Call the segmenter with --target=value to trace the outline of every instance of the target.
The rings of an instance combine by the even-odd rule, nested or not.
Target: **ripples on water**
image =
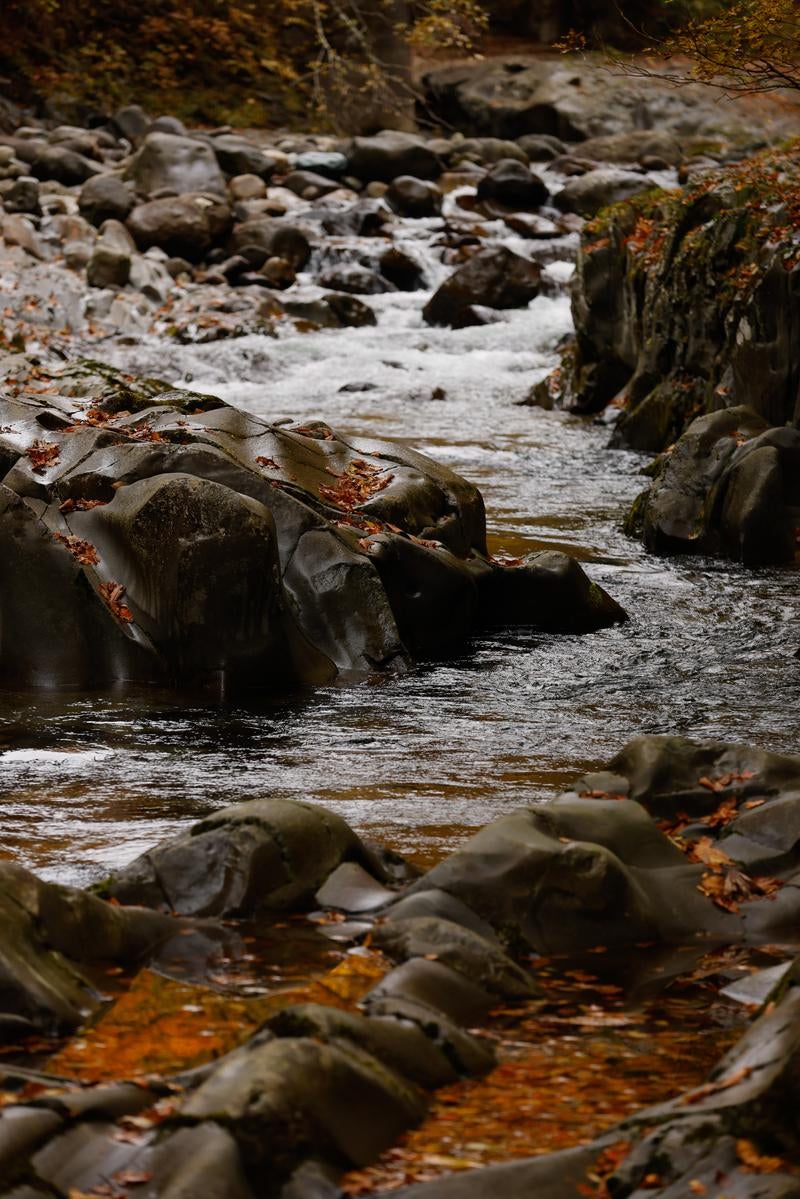
[[[151,344],[116,351],[113,360],[222,397],[269,419],[319,417],[350,434],[405,440],[473,480],[485,494],[492,549],[563,548],[577,555],[632,615],[629,624],[590,636],[547,636],[528,631],[496,630],[478,638],[459,659],[424,665],[409,675],[224,707],[180,700],[151,690],[102,696],[1,696],[6,752],[0,756],[3,816],[0,850],[52,878],[83,882],[126,860],[215,807],[247,797],[282,796],[323,801],[359,828],[426,862],[460,842],[468,830],[538,797],[551,796],[585,769],[599,765],[635,734],[672,733],[753,741],[776,750],[795,751],[799,686],[796,577],[793,571],[754,571],[701,559],[658,560],[619,530],[624,510],[641,487],[639,455],[607,450],[608,429],[515,404],[554,363],[554,345],[571,328],[567,296],[545,297],[487,327],[456,332],[421,325],[422,294],[370,297],[380,316],[379,328],[247,338],[198,347]],[[549,268],[555,282],[569,276],[566,262]],[[345,384],[371,385],[358,392],[339,392]],[[437,386],[447,392],[444,400],[430,399]]]

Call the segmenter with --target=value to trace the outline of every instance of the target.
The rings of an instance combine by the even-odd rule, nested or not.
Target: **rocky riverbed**
[[[714,288],[741,235],[735,185],[768,167],[771,187],[789,185],[792,157],[750,158],[797,125],[790,106],[749,109],[568,63],[536,60],[432,73],[429,99],[462,133],[337,139],[188,130],[129,107],[87,128],[10,116],[0,142],[3,510],[4,854],[2,1185],[7,1196],[325,1196],[376,1193],[423,1176],[429,1195],[797,1195],[796,1090],[796,678],[795,467],[790,340],[794,225],[756,194],[744,197],[761,256],[744,289]],[[458,1117],[438,1144],[436,1089],[472,1087],[477,1107],[502,1093],[508,1037],[524,1045],[556,1027],[552,1087],[569,1089],[575,1013],[548,994],[551,977],[598,987],[579,1022],[645,1011],[643,998],[704,981],[727,1055],[714,1070],[714,1020],[699,1024],[704,1050],[679,1080],[580,1117],[546,1157],[484,1149],[462,1144]],[[661,395],[677,448],[629,435]],[[621,528],[641,484],[642,449],[663,450],[648,497]],[[697,244],[706,269],[695,310],[681,303]],[[753,345],[770,366],[768,387],[753,387]],[[662,1054],[656,1015],[640,1014],[642,1034]],[[524,1105],[531,1074],[516,1066],[512,1102]],[[677,352],[687,311],[696,346],[689,360]],[[419,1149],[392,1149],[405,1130],[420,1124]],[[681,386],[700,362],[706,390]],[[644,265],[653,273],[651,297],[636,282]],[[662,559],[690,542],[700,557]],[[657,261],[671,235],[680,253]]]

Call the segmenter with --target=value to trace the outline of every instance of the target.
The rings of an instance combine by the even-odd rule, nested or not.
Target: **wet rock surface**
[[[330,679],[337,673],[404,669],[412,656],[435,654],[454,647],[490,612],[493,619],[549,625],[548,596],[532,587],[525,604],[506,605],[502,580],[513,568],[492,561],[486,551],[483,503],[478,491],[455,474],[412,451],[376,441],[350,444],[322,423],[276,428],[207,397],[87,364],[50,372],[35,367],[29,387],[15,387],[2,406],[5,467],[2,532],[10,574],[3,592],[3,646],[0,668],[5,680],[23,684],[106,684],[116,679],[155,679],[224,686],[282,686]],[[620,608],[586,580],[577,565],[575,629],[593,628],[625,618]],[[49,611],[47,632],[35,638],[24,630],[41,623],[44,607]],[[43,596],[39,612],[27,602],[32,593]],[[452,620],[454,602],[462,611],[458,622]]]
[[[800,759],[727,744],[648,736],[626,746],[601,772],[585,777],[562,799],[499,822],[415,882],[382,875],[377,859],[343,823],[319,807],[263,801],[222,812],[171,847],[159,847],[111,885],[118,895],[161,907],[171,885],[195,896],[183,909],[227,915],[314,908],[313,888],[336,875],[342,855],[361,855],[363,873],[390,890],[389,899],[347,938],[368,938],[358,954],[385,954],[382,977],[354,1008],[346,1003],[284,1003],[243,1045],[190,1073],[83,1087],[10,1065],[4,1068],[5,1103],[0,1112],[0,1185],[3,1195],[99,1193],[107,1182],[153,1197],[204,1195],[336,1195],[341,1172],[368,1165],[424,1116],[430,1090],[492,1069],[492,1050],[472,1030],[496,1005],[528,1002],[537,993],[533,975],[513,957],[523,940],[539,945],[546,920],[549,941],[562,951],[621,940],[631,948],[640,937],[716,938],[725,944],[747,935],[763,942],[775,935],[780,909],[796,929],[798,840],[792,813],[800,800]],[[794,1109],[800,1029],[796,967],[788,961],[747,1033],[694,1090],[628,1118],[590,1143],[555,1154],[462,1173],[405,1190],[403,1195],[470,1197],[493,1193],[577,1196],[598,1179],[615,1194],[633,1195],[647,1178],[647,1192],[675,1196],[699,1179],[712,1195],[789,1196],[796,1194]],[[87,941],[98,958],[148,954],[173,919],[46,884],[10,865],[5,871],[16,900],[36,895],[36,914],[54,952],[74,955]],[[243,875],[241,830],[256,829],[295,861],[293,881],[285,882],[286,861],[269,866],[269,848],[247,858],[261,899],[208,904],[209,878],[187,869],[188,853],[209,861],[200,844],[209,831],[218,835],[216,877]],[[698,882],[698,871],[714,857],[687,864],[686,847],[713,843],[740,876],[769,870],[785,881],[782,890],[721,908]],[[655,877],[661,887],[644,924],[629,900],[642,904]],[[152,863],[159,871],[159,896],[145,877]],[[755,908],[774,913],[752,920]]]

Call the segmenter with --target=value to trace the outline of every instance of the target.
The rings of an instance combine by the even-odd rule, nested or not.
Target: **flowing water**
[[[147,690],[97,694],[3,695],[0,765],[3,811],[0,852],[60,881],[87,882],[222,804],[261,795],[309,799],[331,806],[356,827],[425,863],[460,843],[469,831],[526,802],[554,795],[579,773],[603,763],[631,737],[648,732],[751,741],[775,750],[797,751],[796,714],[800,697],[796,575],[790,570],[748,570],[707,559],[655,559],[621,532],[622,515],[644,482],[637,474],[645,457],[607,449],[608,427],[518,405],[519,400],[555,363],[555,346],[571,327],[567,287],[574,245],[568,238],[556,243],[507,242],[528,253],[547,253],[548,294],[486,326],[458,331],[429,329],[421,321],[424,293],[400,293],[368,298],[379,314],[378,328],[252,336],[200,346],[180,346],[152,336],[136,347],[111,346],[108,359],[226,399],[269,419],[323,419],[352,436],[380,436],[411,444],[479,485],[486,500],[491,548],[517,554],[545,547],[573,552],[630,613],[629,624],[589,636],[558,636],[501,628],[477,637],[460,657],[423,665],[409,674],[277,698],[249,698],[226,706]],[[427,265],[429,288],[445,273],[428,246],[438,230],[436,221],[403,224],[400,242]],[[371,252],[368,245],[339,245],[339,256]]]

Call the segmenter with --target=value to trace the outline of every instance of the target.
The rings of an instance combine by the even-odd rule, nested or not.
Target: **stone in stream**
[[[124,222],[135,205],[136,198],[132,189],[115,176],[109,175],[99,175],[92,178],[85,183],[80,192],[78,202],[81,215],[98,227],[106,221],[111,219]]]
[[[514,159],[505,159],[497,162],[478,184],[477,197],[479,201],[489,201],[506,206],[514,210],[528,210],[537,208],[548,201],[549,192],[545,183],[526,166]]]
[[[385,197],[387,202],[395,212],[412,219],[433,217],[441,213],[443,196],[439,188],[429,181],[401,175],[392,180]]]
[[[372,137],[355,137],[344,152],[348,156],[348,173],[365,182],[380,181],[390,183],[399,176],[411,176],[421,179],[435,179],[442,173],[442,165],[437,156],[426,144],[424,140],[412,134],[389,130],[385,130]]]
[[[600,210],[618,202],[655,190],[653,181],[646,175],[611,167],[601,167],[569,179],[563,189],[554,196],[553,204],[563,212],[574,213],[587,218],[594,217]]]
[[[422,896],[430,889],[454,897],[512,940],[520,939],[540,952],[573,952],[599,945],[623,945],[651,939],[677,945],[698,937],[712,944],[762,941],[789,935],[800,908],[800,760],[721,743],[698,744],[679,738],[652,738],[633,741],[604,771],[578,781],[575,790],[550,803],[531,806],[491,824],[408,888],[405,895]],[[678,823],[685,853],[666,834]]]
[[[215,245],[221,244],[229,234],[232,224],[232,216],[227,204],[203,194],[192,194],[152,200],[134,207],[127,219],[127,226],[139,247],[144,250],[156,246],[170,256],[181,257],[193,263],[201,261]]]
[[[323,424],[275,427],[210,397],[173,390],[155,380],[135,381],[108,368],[86,364],[49,372],[52,389],[44,398],[27,393],[0,402],[0,459],[5,469],[0,491],[0,545],[13,568],[1,591],[0,678],[19,685],[102,685],[126,679],[218,687],[271,687],[405,668],[413,656],[435,655],[461,644],[484,619],[547,625],[542,605],[504,598],[502,581],[512,569],[488,559],[483,502],[478,490],[447,469],[406,448],[378,441],[350,442]],[[589,585],[567,624],[577,631],[624,618],[620,609]],[[353,299],[330,295],[323,304],[340,324],[363,320]]]
[[[157,131],[147,134],[141,146],[125,170],[124,178],[133,182],[137,191],[145,195],[167,188],[177,195],[207,192],[222,196],[226,194],[225,180],[214,153],[210,146],[195,138]]]
[[[443,283],[427,303],[423,311],[424,320],[430,325],[442,325],[460,328],[483,323],[483,319],[476,309],[482,307],[505,309],[524,307],[540,292],[541,266],[502,246],[482,248]]]
[[[748,407],[735,407],[697,417],[678,440],[671,453],[658,460],[654,482],[638,499],[628,519],[627,530],[642,537],[647,548],[658,553],[719,553],[752,566],[795,562],[797,524],[800,517],[800,430],[786,427],[770,428],[768,422]]]
[[[2,937],[0,941],[0,1014],[22,1018],[19,1028],[13,1020],[3,1028],[6,1038],[24,1035],[37,1028],[50,1033],[76,1027],[99,1003],[99,996],[80,971],[88,962],[98,960],[132,963],[141,959],[178,931],[173,921],[145,909],[116,907],[78,889],[47,883],[9,861],[0,863],[0,910],[2,914]]]
[[[247,802],[220,810],[191,827],[188,832],[161,843],[112,875],[100,888],[102,894],[126,904],[139,904],[185,915],[219,916],[246,915],[255,912],[292,910],[308,902],[343,861],[373,862],[357,836],[341,818],[319,806],[297,802],[264,799]]]

